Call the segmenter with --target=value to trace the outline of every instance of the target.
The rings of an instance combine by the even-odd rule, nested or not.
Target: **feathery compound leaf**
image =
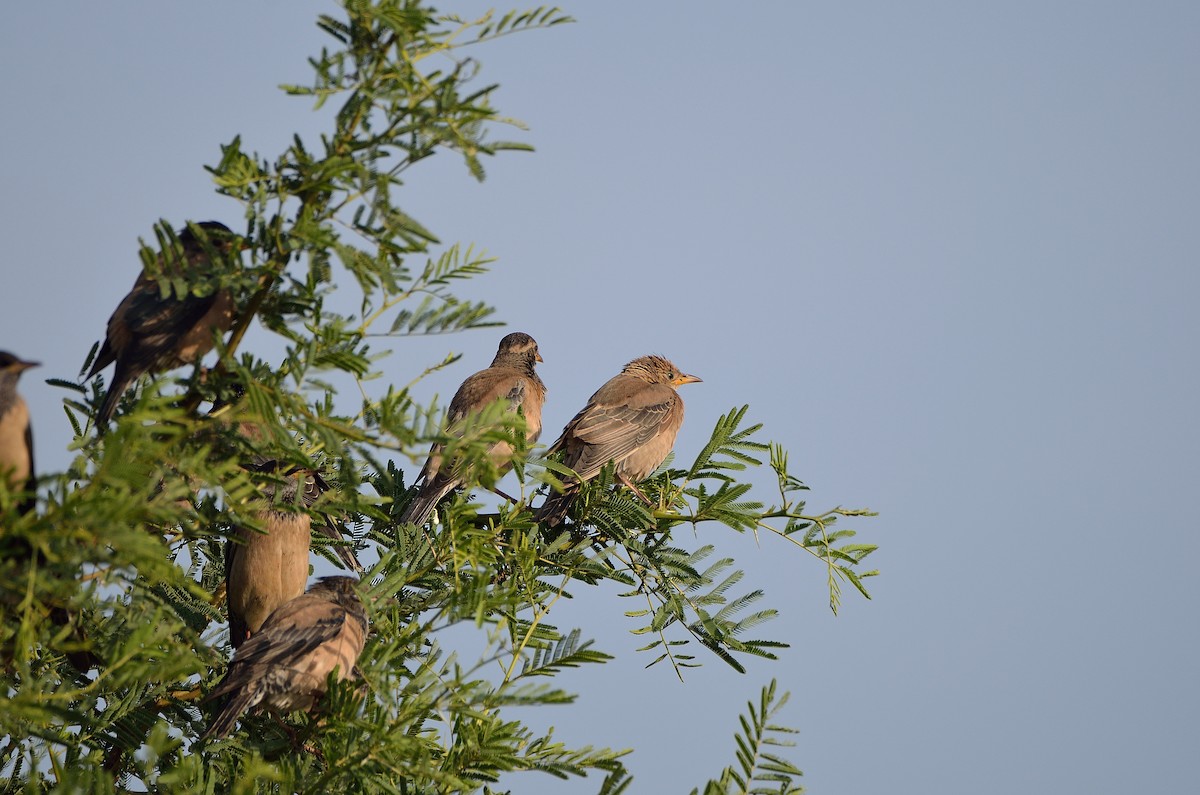
[[[707,478],[730,480],[725,471],[743,471],[747,465],[759,466],[763,462],[751,454],[769,450],[769,446],[749,439],[762,427],[760,423],[738,431],[739,426],[750,406],[746,405],[719,418],[709,441],[697,456],[688,474],[688,480]]]
[[[611,656],[598,651],[590,650],[591,641],[579,642],[580,630],[575,629],[552,646],[535,650],[532,656],[526,660],[518,677],[535,676],[552,676],[565,668],[575,668],[588,663],[603,663],[611,659]]]
[[[787,795],[797,795],[805,789],[794,781],[803,775],[801,770],[778,754],[767,752],[767,748],[794,747],[794,742],[784,737],[797,731],[771,722],[775,716],[787,703],[788,693],[776,698],[776,683],[773,679],[768,686],[763,688],[758,705],[749,702],[746,713],[738,719],[741,730],[734,735],[736,766],[725,767],[718,778],[710,780],[703,789],[704,795],[723,795],[761,793],[783,793]],[[755,782],[770,786],[754,786]],[[691,792],[695,795],[702,790],[696,789]]]

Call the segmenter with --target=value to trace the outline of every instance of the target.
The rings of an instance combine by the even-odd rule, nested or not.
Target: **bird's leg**
[[[635,493],[636,496],[648,507],[653,507],[653,502],[647,498],[629,478],[623,472],[616,472],[617,476],[620,481]]]

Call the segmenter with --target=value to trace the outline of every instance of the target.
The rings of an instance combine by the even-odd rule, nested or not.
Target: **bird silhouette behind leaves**
[[[225,697],[225,701],[201,739],[224,737],[231,732],[236,721],[247,711],[261,704],[280,713],[311,709],[325,693],[329,675],[336,669],[339,681],[351,678],[364,645],[368,627],[367,612],[356,591],[357,580],[348,576],[321,577],[307,592],[288,601],[269,616],[259,632],[237,650],[221,683],[212,691],[207,700]]]
[[[451,433],[461,433],[463,421],[471,414],[480,412],[499,401],[506,401],[510,412],[521,411],[524,417],[527,443],[533,444],[541,433],[541,417],[546,391],[545,386],[535,371],[535,364],[543,361],[536,342],[529,334],[514,332],[504,337],[490,366],[468,377],[458,389],[450,404],[447,417],[447,427]],[[420,525],[426,521],[440,500],[464,483],[466,474],[460,465],[442,458],[443,445],[434,444],[419,478],[421,484],[418,492],[401,517],[401,521]],[[511,467],[513,447],[505,442],[497,442],[490,447],[489,455],[502,474]]]
[[[701,381],[698,377],[683,373],[670,361],[660,356],[650,355],[633,360],[591,396],[586,405],[566,426],[546,454],[561,453],[561,462],[573,470],[580,479],[568,481],[561,492],[551,493],[535,513],[535,520],[551,528],[562,521],[579,490],[580,484],[595,477],[607,463],[614,462],[616,476],[640,496],[635,484],[650,475],[666,458],[673,446],[684,417],[684,405],[676,389],[681,385]]]
[[[17,390],[18,380],[23,372],[40,364],[36,362],[23,360],[6,351],[0,351],[0,475],[4,480],[10,493],[25,492],[18,504],[19,510],[24,513],[32,509],[36,502],[36,474],[34,464],[32,429],[28,406]]]
[[[231,328],[234,316],[233,298],[229,290],[219,289],[206,296],[163,296],[157,281],[143,271],[108,321],[106,338],[87,377],[92,378],[111,363],[116,362],[114,375],[96,417],[97,426],[103,426],[110,420],[123,393],[143,374],[160,372],[199,361],[214,345],[214,330],[223,333]],[[165,275],[186,277],[212,267],[203,242],[193,229],[199,229],[211,248],[224,253],[233,248],[233,233],[223,224],[211,221],[194,224],[179,231],[178,241],[183,253],[165,251],[159,255]]]

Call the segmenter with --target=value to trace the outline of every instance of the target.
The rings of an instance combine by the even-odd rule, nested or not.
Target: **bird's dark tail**
[[[113,415],[124,393],[135,379],[128,374],[119,361],[112,382],[96,415],[95,423],[97,428],[103,428],[107,426]]]
[[[427,481],[406,508],[400,519],[401,523],[411,523],[419,526],[425,523],[439,502],[458,485],[458,481],[452,478],[443,479],[436,477],[432,480]]]
[[[18,502],[17,509],[22,516],[35,510],[37,503],[37,477],[36,472],[31,471],[30,475],[25,484],[26,496]],[[26,435],[27,439],[32,439],[28,429]]]
[[[249,637],[250,633],[247,625],[243,618],[232,610],[230,610],[228,619],[230,644],[235,650],[241,646]]]
[[[561,523],[565,517],[577,494],[578,488],[575,484],[568,484],[562,492],[552,492],[534,513],[534,518],[538,523],[547,527],[554,527]]]
[[[261,695],[256,688],[248,688],[244,687],[231,694],[212,721],[208,728],[199,738],[202,742],[211,739],[220,739],[231,733],[238,718],[261,699]]]

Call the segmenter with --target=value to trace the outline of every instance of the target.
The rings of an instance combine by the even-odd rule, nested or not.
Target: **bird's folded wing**
[[[523,400],[525,392],[525,378],[519,373],[506,369],[487,369],[474,374],[464,381],[452,400],[448,410],[447,421],[451,423],[461,420],[469,413],[482,411],[497,400],[504,399],[517,406]]]
[[[347,622],[352,620],[345,610],[325,600],[298,597],[279,608],[269,619],[260,632],[249,639],[238,651],[224,680],[207,698],[214,699],[238,689],[251,680],[273,670],[295,668],[307,657],[324,644],[334,641],[342,634]]]
[[[217,292],[204,296],[191,296],[178,300],[169,297],[164,299],[157,284],[151,281],[138,284],[132,294],[123,320],[136,339],[156,335],[177,337],[193,328],[210,309],[217,299]]]
[[[572,436],[579,442],[577,458],[574,462],[568,462],[584,479],[593,478],[608,461],[620,461],[655,437],[674,408],[678,397],[667,387],[667,394],[660,394],[661,401],[643,405],[591,406],[573,421]],[[576,448],[568,442],[568,449]]]

